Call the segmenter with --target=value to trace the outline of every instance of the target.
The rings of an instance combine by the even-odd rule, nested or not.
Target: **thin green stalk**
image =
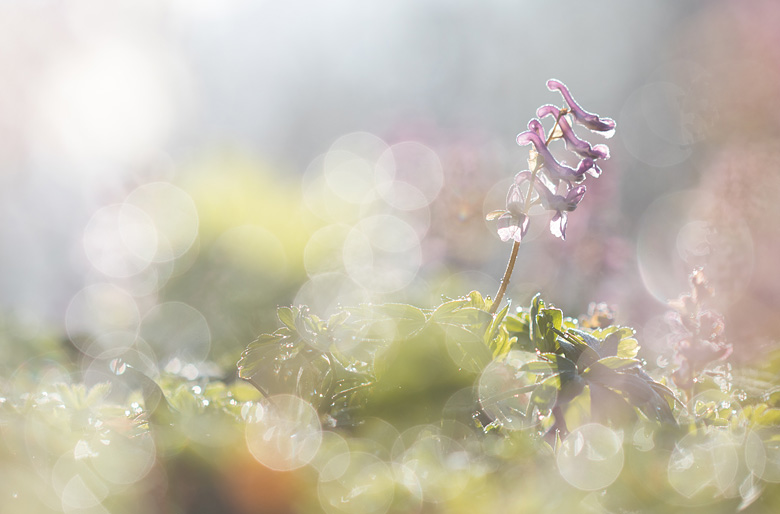
[[[503,276],[498,290],[496,294],[495,299],[490,308],[489,311],[491,315],[495,314],[502,300],[509,283],[510,278],[516,261],[520,243],[515,241],[512,248],[507,267]]]
[[[494,300],[489,310],[490,314],[495,315],[508,287],[518,254],[520,242],[516,240],[513,244],[506,270],[503,276]],[[532,173],[524,205],[524,210],[523,214],[527,214],[528,210],[530,209],[532,192],[534,188],[534,183],[537,175],[541,168],[537,154],[537,161]],[[568,109],[564,108],[559,113],[556,119],[555,123],[546,140],[544,145],[548,145],[552,139],[559,124],[561,117],[568,113]]]

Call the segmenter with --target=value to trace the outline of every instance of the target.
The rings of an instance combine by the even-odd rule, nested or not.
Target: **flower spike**
[[[609,138],[615,130],[615,121],[583,110],[574,100],[564,84],[551,78],[546,85],[551,90],[559,90],[568,106],[562,109],[552,105],[544,105],[537,110],[537,118],[532,118],[527,125],[527,130],[517,135],[517,143],[522,146],[533,145],[529,152],[528,162],[530,169],[517,174],[509,190],[505,209],[493,211],[486,216],[486,220],[497,221],[497,232],[502,241],[513,241],[512,251],[503,277],[490,310],[491,315],[496,313],[506,291],[517,258],[519,246],[529,227],[528,211],[535,205],[539,205],[552,214],[548,228],[554,236],[565,239],[569,212],[575,210],[585,194],[586,188],[582,183],[588,173],[595,178],[599,177],[602,171],[595,162],[609,158],[609,148],[604,144],[594,145],[577,137],[572,127],[572,120]],[[575,169],[556,160],[547,146],[563,138],[567,150],[581,159]],[[541,120],[552,114],[555,122],[552,128],[546,132]],[[565,189],[565,193],[557,194]]]

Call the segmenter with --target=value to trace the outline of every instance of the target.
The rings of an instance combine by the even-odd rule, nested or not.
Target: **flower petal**
[[[550,177],[556,180],[564,180],[568,182],[575,181],[581,181],[585,172],[594,166],[593,160],[587,157],[580,162],[576,170],[566,165],[559,163],[552,155],[543,141],[536,132],[530,130],[518,134],[517,139],[518,144],[522,146],[533,144],[537,152],[544,160],[544,167],[548,170]]]
[[[573,211],[581,201],[586,191],[585,185],[579,185],[568,190],[565,196],[556,194],[553,190],[543,184],[537,184],[535,187],[540,196],[542,205],[545,209],[559,212],[566,211]]]
[[[572,188],[567,194],[565,198],[567,205],[567,210],[572,212],[581,201],[586,191],[586,185],[579,185]]]
[[[593,146],[576,136],[571,126],[565,117],[560,117],[560,109],[553,105],[544,105],[537,110],[537,115],[541,118],[548,116],[552,116],[558,120],[558,125],[561,131],[567,149],[578,154],[582,157],[588,157],[594,159],[605,159],[609,158],[609,150],[607,146],[602,144]]]
[[[592,151],[601,156],[593,158],[599,158],[605,160],[610,159],[610,155],[609,146],[602,144],[597,144],[592,147]]]
[[[550,230],[553,235],[562,239],[565,240],[565,232],[567,224],[567,213],[565,212],[557,211],[553,217],[550,222]]]
[[[609,118],[601,118],[596,114],[588,112],[580,107],[573,98],[568,89],[562,82],[551,78],[547,83],[548,90],[557,90],[561,93],[575,118],[577,122],[593,131],[602,132],[604,136],[608,138],[613,135],[616,125],[615,121]]]
[[[534,118],[528,122],[528,129],[536,133],[543,141],[546,137],[545,133],[541,123],[538,119]]]
[[[518,242],[520,242],[528,230],[529,220],[528,216],[523,214],[518,217],[507,213],[499,218],[497,222],[497,232],[501,240],[505,242],[511,240]]]
[[[508,190],[506,202],[506,211],[513,215],[518,216],[524,213],[524,198],[518,184],[512,184]]]

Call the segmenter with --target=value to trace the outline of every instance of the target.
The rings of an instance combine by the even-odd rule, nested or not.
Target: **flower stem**
[[[508,287],[518,254],[520,242],[516,240],[513,244],[508,263],[494,300],[489,310],[490,315],[495,315]],[[537,161],[531,176],[524,206],[525,215],[530,208],[532,192],[533,192],[534,184],[537,174],[542,166],[539,162],[539,156],[537,156]],[[568,109],[564,108],[559,112],[554,125],[547,138],[545,145],[548,145],[552,139],[559,124],[561,117],[568,113]]]
[[[500,286],[496,294],[495,299],[490,308],[489,311],[491,315],[495,314],[502,300],[508,286],[511,275],[516,261],[520,243],[519,241],[515,241],[513,245],[507,267],[501,281]]]

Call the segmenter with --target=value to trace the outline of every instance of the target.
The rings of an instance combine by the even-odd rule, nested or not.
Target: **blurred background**
[[[661,2],[581,1],[400,1],[367,4],[359,1],[130,0],[1,0],[0,9],[0,315],[4,375],[40,351],[33,341],[61,342],[86,363],[134,352],[130,361],[184,375],[231,373],[241,349],[259,333],[276,329],[275,307],[303,303],[322,316],[361,302],[402,301],[428,307],[475,289],[494,296],[511,247],[499,240],[485,213],[501,208],[512,176],[526,167],[527,151],[514,142],[540,104],[561,102],[544,84],[549,77],[564,81],[585,109],[616,119],[617,129],[601,179],[588,181],[588,195],[570,219],[566,242],[550,236],[546,219],[533,219],[507,296],[524,306],[537,291],[570,314],[584,313],[592,301],[618,306],[618,322],[637,327],[645,347],[663,346],[665,302],[688,290],[686,278],[695,265],[707,268],[737,356],[745,355],[779,333],[780,279],[775,264],[778,249],[780,121],[780,8],[774,0]]]

